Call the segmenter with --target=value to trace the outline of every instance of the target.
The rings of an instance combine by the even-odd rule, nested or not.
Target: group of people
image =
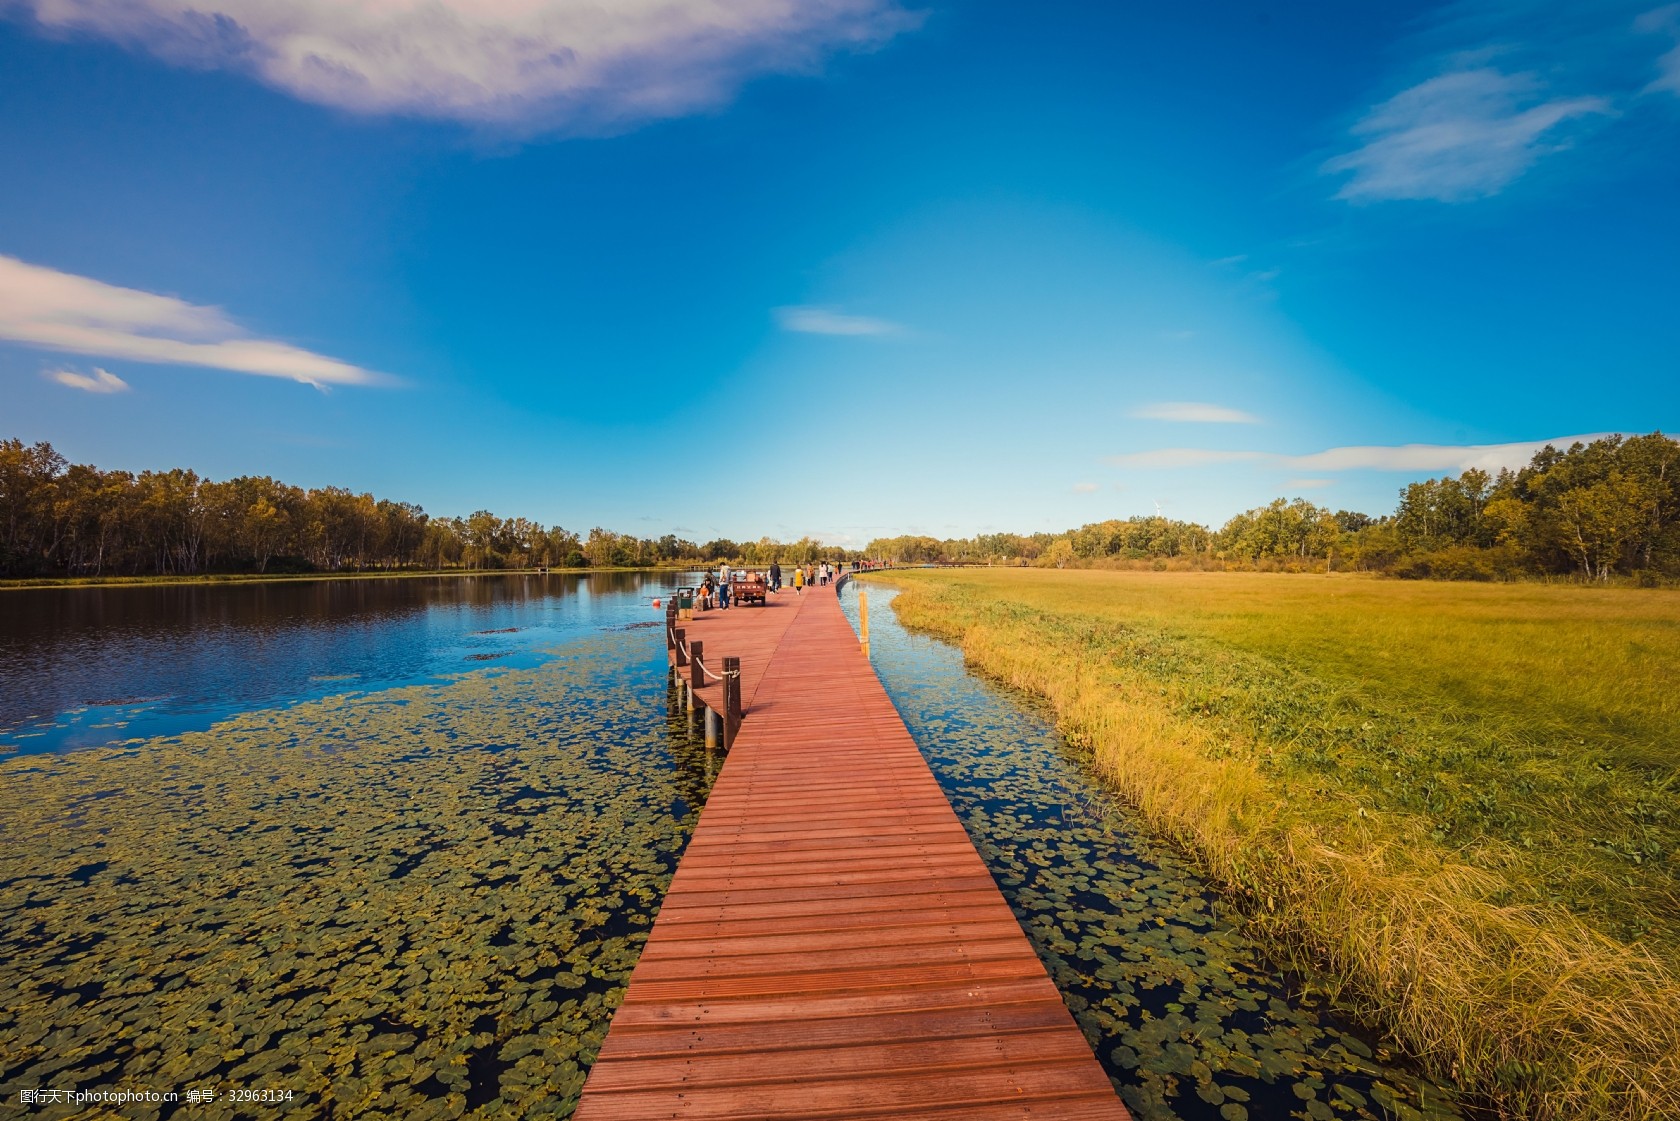
[[[796,594],[801,594],[804,586],[825,585],[831,582],[838,576],[839,568],[835,563],[825,561],[793,567],[792,584]],[[772,564],[771,569],[772,578],[771,587],[774,591],[781,588],[781,572],[779,564]]]
[[[747,571],[736,573],[726,561],[715,572],[707,572],[697,592],[696,607],[702,610],[717,608],[728,609],[731,601],[731,586],[734,581],[763,579],[767,590],[772,593],[779,593],[783,586],[784,576],[780,563],[771,562],[765,574]],[[840,566],[834,562],[824,561],[792,566],[789,582],[797,595],[802,593],[804,587],[827,585],[840,576]]]

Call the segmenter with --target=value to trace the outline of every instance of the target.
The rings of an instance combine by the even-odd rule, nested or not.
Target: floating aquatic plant
[[[668,729],[659,653],[640,636],[605,634],[569,646],[541,668],[466,673],[450,681],[251,712],[202,731],[61,755],[36,755],[0,761],[6,799],[0,807],[0,987],[0,1095],[16,1104],[20,1091],[69,1087],[187,1091],[196,1088],[292,1091],[288,1117],[561,1117],[570,1113],[714,772]],[[90,1116],[74,1106],[45,1105],[31,1116]],[[124,1115],[155,1116],[144,1103]]]

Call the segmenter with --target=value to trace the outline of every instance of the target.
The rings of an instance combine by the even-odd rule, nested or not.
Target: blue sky
[[[287,0],[132,0],[0,0],[0,435],[50,441],[72,460],[133,469],[186,465],[217,478],[253,473],[414,501],[440,515],[485,508],[584,530],[863,541],[878,534],[1048,530],[1153,510],[1214,524],[1280,494],[1382,514],[1407,480],[1523,460],[1537,444],[1581,435],[1676,429],[1680,392],[1680,5],[1479,0],[1450,4],[1049,4],[631,0]]]

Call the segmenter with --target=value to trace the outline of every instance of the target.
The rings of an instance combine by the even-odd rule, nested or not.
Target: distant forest
[[[900,537],[871,541],[865,553],[902,562],[1025,564],[1054,567],[1253,568],[1286,571],[1368,570],[1402,577],[1487,580],[1564,575],[1597,582],[1617,576],[1664,583],[1680,574],[1680,444],[1659,432],[1628,438],[1617,435],[1560,450],[1547,445],[1523,469],[1490,475],[1477,469],[1404,487],[1395,513],[1380,517],[1281,498],[1233,517],[1220,529],[1155,516],[1094,523],[1059,534],[992,534],[962,539]]]
[[[1305,571],[1360,570],[1417,578],[1488,579],[1560,575],[1601,582],[1615,576],[1663,583],[1680,575],[1680,443],[1659,433],[1540,450],[1524,468],[1492,475],[1478,470],[1412,484],[1401,490],[1395,513],[1379,517],[1280,498],[1234,517],[1219,529],[1157,516],[1099,522],[1057,534],[991,534],[955,539],[909,536],[879,539],[852,553],[812,540],[696,543],[671,535],[644,539],[595,527],[586,534],[481,510],[467,517],[433,517],[415,505],[334,487],[305,489],[254,475],[216,482],[186,469],[134,473],[69,463],[47,443],[0,442],[0,576],[78,576],[643,566],[731,561],[759,564],[868,557],[907,563],[943,562],[1068,567],[1233,568]]]
[[[69,463],[47,443],[27,445],[15,439],[0,441],[0,575],[11,577],[292,573],[550,567],[639,567],[730,560],[800,563],[848,555],[815,541],[739,543],[724,539],[699,544],[673,536],[639,538],[594,527],[585,535],[519,517],[503,518],[483,509],[466,517],[433,517],[416,505],[334,487],[303,489],[260,475],[214,482],[187,469],[134,473]]]

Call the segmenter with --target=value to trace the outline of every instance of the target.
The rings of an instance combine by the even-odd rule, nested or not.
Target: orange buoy
[[[661,602],[659,598],[654,598],[652,601],[652,607],[656,609],[661,606]]]

